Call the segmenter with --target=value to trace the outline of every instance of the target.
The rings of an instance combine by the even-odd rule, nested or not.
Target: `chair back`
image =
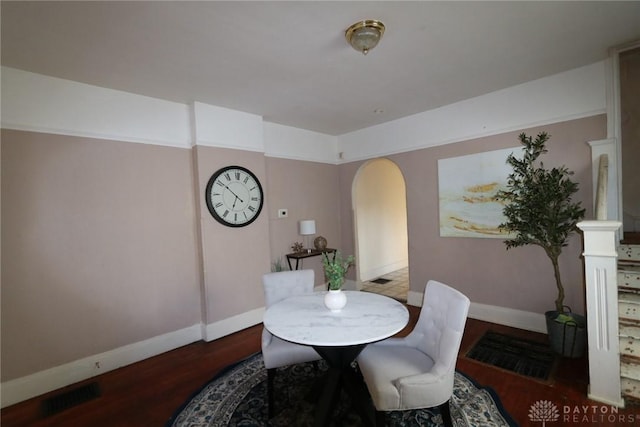
[[[416,325],[409,338],[413,345],[432,358],[435,363],[436,370],[454,371],[468,313],[470,302],[466,296],[455,289],[434,280],[430,280],[425,289],[421,311]]]
[[[307,269],[305,270],[286,271],[278,272],[268,273],[263,276],[263,283],[265,299],[265,306],[267,307],[285,298],[292,296],[301,294],[312,293],[314,288],[314,270]]]

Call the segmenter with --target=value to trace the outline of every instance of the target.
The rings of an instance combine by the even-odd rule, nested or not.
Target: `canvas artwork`
[[[503,214],[503,203],[497,200],[495,196],[498,191],[506,188],[507,178],[512,168],[505,162],[510,152],[521,151],[520,147],[505,149],[439,160],[438,164],[440,232],[440,236],[453,237],[508,238],[509,234],[500,230],[498,226],[506,220]]]

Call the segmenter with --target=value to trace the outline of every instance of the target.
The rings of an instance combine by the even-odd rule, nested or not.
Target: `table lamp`
[[[305,237],[305,248],[307,252],[311,252],[311,249],[309,241],[309,236],[316,234],[316,227],[315,220],[299,220],[299,234]]]

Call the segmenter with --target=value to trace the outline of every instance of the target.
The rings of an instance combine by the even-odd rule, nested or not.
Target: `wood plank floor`
[[[205,383],[226,366],[243,359],[260,350],[261,324],[209,343],[198,342],[88,380],[85,383],[97,381],[101,390],[100,397],[46,418],[41,410],[43,400],[62,391],[60,390],[2,409],[0,419],[1,427],[34,426],[64,427],[73,426],[100,427],[163,426],[177,408]],[[529,420],[529,408],[537,401],[548,400],[557,406],[561,414],[559,421],[547,423],[550,427],[563,426],[623,426],[640,424],[640,408],[631,406],[612,415],[610,407],[587,399],[588,370],[586,359],[572,360],[568,359],[560,360],[551,379],[547,381],[530,379],[469,359],[463,356],[488,329],[534,340],[547,341],[545,335],[469,319],[465,330],[457,368],[472,377],[480,384],[492,387],[499,395],[505,408],[520,426],[541,426],[542,422]],[[419,313],[419,308],[409,307],[411,318],[409,325],[399,335],[404,335],[413,327]],[[68,387],[73,389],[83,383]],[[572,414],[563,414],[568,409]],[[602,411],[609,411],[604,417]]]

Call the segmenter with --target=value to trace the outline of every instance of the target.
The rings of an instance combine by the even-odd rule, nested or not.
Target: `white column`
[[[621,407],[625,405],[621,395],[620,364],[618,314],[616,233],[622,223],[616,221],[583,221],[577,225],[584,233],[584,248],[586,286],[589,372],[590,376],[589,395],[590,399]]]
[[[593,141],[587,142],[591,148],[592,162],[592,174],[593,196],[594,203],[601,199],[597,194],[598,188],[599,167],[601,155],[606,154],[608,161],[606,187],[606,205],[607,219],[618,221],[622,220],[621,213],[621,196],[619,171],[617,148],[615,139],[607,139],[605,140]],[[596,208],[594,204],[594,213]]]

